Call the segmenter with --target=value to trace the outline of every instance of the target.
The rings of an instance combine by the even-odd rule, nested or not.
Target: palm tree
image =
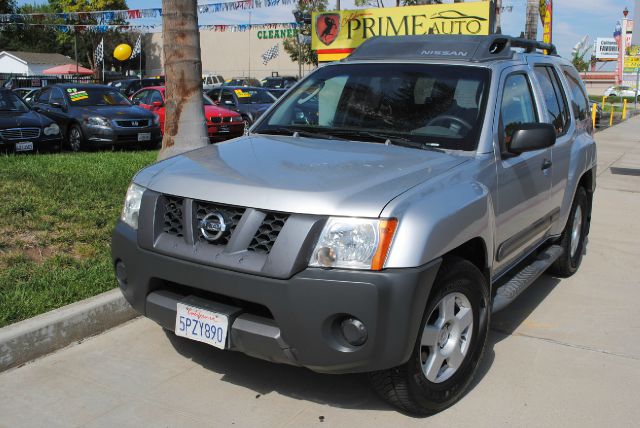
[[[197,9],[197,0],[163,0],[163,49],[166,86],[165,119],[164,137],[158,159],[163,159],[186,151],[205,146],[209,143],[204,114],[201,77],[202,69]]]

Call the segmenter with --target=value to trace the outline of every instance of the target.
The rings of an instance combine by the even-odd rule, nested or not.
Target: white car
[[[611,86],[605,90],[604,95],[608,97],[610,96],[631,97],[638,96],[638,89],[634,89],[628,86]]]
[[[204,74],[202,78],[203,82],[203,88],[204,90],[208,90],[213,89],[220,86],[224,83],[224,79],[221,75],[215,74]]]

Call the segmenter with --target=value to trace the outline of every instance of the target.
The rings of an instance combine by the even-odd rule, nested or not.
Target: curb
[[[72,343],[103,332],[122,323],[134,318],[139,314],[128,304],[118,288],[98,295],[5,327],[0,328],[0,372],[15,367],[64,347]]]

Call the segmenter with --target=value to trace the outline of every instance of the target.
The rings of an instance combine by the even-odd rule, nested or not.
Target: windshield
[[[253,132],[260,133],[283,133],[287,130],[323,133],[350,139],[381,142],[396,142],[403,141],[417,147],[439,147],[458,150],[476,150],[487,95],[490,71],[481,67],[421,64],[341,64],[321,68],[288,93],[284,101],[263,120]]]
[[[111,88],[97,87],[80,87],[78,88],[65,88],[65,91],[71,106],[108,106],[117,105],[122,106],[131,105],[125,96],[124,96],[117,90]]]
[[[260,89],[253,89],[243,88],[241,89],[235,89],[234,91],[237,97],[240,104],[271,104],[277,99],[266,90]]]
[[[5,112],[9,111],[12,112],[26,112],[30,110],[25,103],[15,94],[9,91],[0,91],[0,111]]]

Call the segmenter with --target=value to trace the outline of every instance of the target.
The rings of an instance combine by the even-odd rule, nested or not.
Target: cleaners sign
[[[367,38],[378,36],[390,36],[438,34],[488,35],[491,29],[490,10],[490,1],[477,2],[412,6],[403,7],[317,12],[312,14],[312,48],[318,51],[318,61],[333,61],[346,57]]]

